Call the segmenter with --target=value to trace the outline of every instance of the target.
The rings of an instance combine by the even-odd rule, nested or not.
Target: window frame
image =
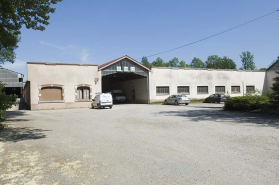
[[[215,86],[215,93],[220,94],[225,94],[226,92],[226,86]],[[216,91],[216,88],[222,88],[220,87],[224,88],[224,91],[223,92],[219,91]]]
[[[241,92],[241,87],[240,86],[231,86],[231,94],[240,94]],[[232,91],[232,88],[234,87],[238,87],[239,89],[239,91],[238,92]]]
[[[197,86],[197,93],[198,95],[209,94],[209,91],[208,86]],[[207,92],[206,92],[202,93],[204,92],[199,92],[199,88],[201,88],[202,87],[206,87],[207,88]]]
[[[170,95],[170,90],[169,86],[156,86],[156,94],[157,96]],[[158,93],[158,88],[164,88],[168,89],[168,92],[164,92]],[[163,89],[162,91],[164,91]]]
[[[255,86],[253,85],[246,85],[246,93],[255,93]],[[254,90],[252,91],[248,91],[247,88],[248,87],[253,87]]]
[[[180,94],[188,94],[189,96],[190,92],[190,86],[177,86],[177,93]],[[187,89],[188,87],[188,92],[184,91],[186,92],[179,92],[179,88],[186,88]]]
[[[75,102],[91,102],[93,97],[92,96],[93,92],[92,94],[92,86],[91,86],[88,84],[78,84],[80,85],[76,85],[75,88]],[[82,98],[84,99],[79,99],[78,94],[78,90],[79,88],[86,89],[84,88],[88,88],[89,92],[89,99],[86,99]],[[83,93],[84,95],[84,90]]]
[[[64,96],[65,96],[64,91],[64,86],[59,84],[47,84],[43,85],[40,85],[38,86],[39,90],[39,99],[38,103],[65,103]],[[42,90],[45,88],[61,88],[61,100],[42,100]]]

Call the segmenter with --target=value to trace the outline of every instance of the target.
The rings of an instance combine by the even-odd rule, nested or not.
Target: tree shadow
[[[204,121],[226,122],[233,123],[246,123],[255,124],[256,126],[271,127],[279,129],[279,116],[275,116],[265,115],[253,113],[233,112],[225,111],[219,108],[219,110],[213,109],[212,110],[213,107],[209,109],[200,110],[172,111],[162,111],[157,114],[161,114],[165,116],[176,116],[188,118],[195,122]]]
[[[42,132],[51,131],[51,130],[36,129],[28,127],[24,127],[20,128],[16,127],[9,127],[2,130],[0,130],[0,142],[15,142],[27,140],[34,140],[39,139],[46,138],[46,135]]]

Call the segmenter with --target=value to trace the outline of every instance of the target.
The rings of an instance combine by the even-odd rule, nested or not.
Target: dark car
[[[211,95],[205,99],[205,103],[216,103],[214,102],[220,103],[221,102],[225,102],[227,98],[225,94],[213,94]]]

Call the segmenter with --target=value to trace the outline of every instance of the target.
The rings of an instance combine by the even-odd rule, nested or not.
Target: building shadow
[[[43,133],[51,130],[36,129],[28,127],[24,127],[20,128],[16,127],[9,127],[2,130],[0,130],[0,142],[15,142],[27,140],[34,140],[39,139],[46,138],[46,134]]]
[[[265,115],[254,113],[232,112],[222,110],[218,110],[210,108],[211,109],[200,110],[168,111],[162,111],[156,114],[160,114],[166,116],[173,116],[184,117],[190,119],[190,120],[195,122],[204,121],[209,121],[233,123],[248,123],[256,125],[254,126],[271,127],[279,129],[279,116],[275,116]]]

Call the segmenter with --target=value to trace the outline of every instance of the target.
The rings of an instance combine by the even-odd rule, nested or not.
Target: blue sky
[[[210,0],[143,0],[139,1],[131,0],[65,0],[56,6],[56,12],[50,15],[50,23],[44,32],[24,29],[23,27],[18,50],[16,49],[17,58],[15,64],[6,64],[2,67],[22,73],[27,77],[26,62],[48,62],[101,64],[122,56],[127,55],[136,59],[183,45],[217,33],[251,20],[273,11],[279,9],[279,0],[236,0],[232,1]],[[240,55],[242,51],[249,51],[254,55],[257,68],[266,67],[279,55],[279,12],[235,30],[196,44],[167,53],[158,55],[166,61],[176,57],[189,63],[196,56],[205,62],[209,55],[227,56],[235,61],[238,68],[241,67]],[[159,56],[149,58],[150,63]]]

